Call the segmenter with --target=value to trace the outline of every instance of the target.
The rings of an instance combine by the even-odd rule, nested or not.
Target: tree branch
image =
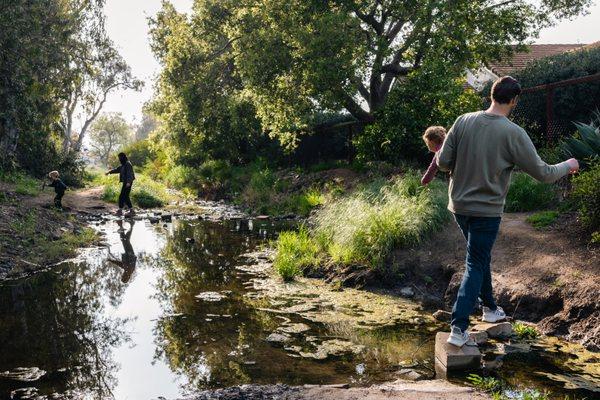
[[[374,121],[374,117],[371,114],[360,107],[352,97],[345,92],[343,102],[345,108],[355,117],[360,121],[364,123],[371,123]]]

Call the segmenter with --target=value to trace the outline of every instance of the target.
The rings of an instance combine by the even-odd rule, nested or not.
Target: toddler
[[[444,141],[446,135],[446,131],[444,127],[440,126],[429,126],[426,130],[423,136],[423,139],[429,150],[434,153],[438,152],[441,148]],[[421,180],[421,185],[426,185],[431,182],[434,178],[438,170],[438,167],[436,163],[435,153],[433,158],[427,170],[423,176]]]

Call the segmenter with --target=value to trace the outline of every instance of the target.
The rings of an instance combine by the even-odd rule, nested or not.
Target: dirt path
[[[535,229],[525,220],[529,213],[504,214],[499,235],[493,252],[492,267],[494,290],[499,303],[510,314],[517,318],[535,322],[544,333],[563,336],[568,340],[584,344],[591,350],[600,351],[600,303],[597,298],[600,291],[600,249],[587,246],[577,228],[575,215],[564,215],[549,228]],[[395,257],[395,262],[406,270],[419,270],[412,273],[413,282],[421,287],[423,291],[443,293],[446,307],[453,303],[462,277],[465,249],[464,240],[453,223],[434,236],[419,248],[411,251],[399,251]],[[433,278],[434,282],[425,284],[419,277],[425,275]]]
[[[439,380],[412,382],[399,380],[394,382],[363,388],[343,388],[338,385],[322,386],[308,386],[292,387],[284,385],[247,385],[203,392],[187,400],[236,400],[240,399],[255,400],[360,400],[388,400],[392,399],[405,400],[480,400],[492,399],[488,395],[478,392],[471,388],[455,385],[446,381]]]
[[[103,191],[103,187],[96,187],[77,190],[70,190],[66,192],[63,201],[63,205],[66,210],[73,213],[88,214],[97,214],[116,211],[117,207],[113,204],[105,202],[102,198]],[[24,197],[25,204],[32,206],[43,206],[52,204],[54,196],[54,191],[46,189],[39,196],[33,197]]]

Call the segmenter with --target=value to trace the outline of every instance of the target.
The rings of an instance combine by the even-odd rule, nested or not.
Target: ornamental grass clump
[[[309,229],[296,233],[287,233],[279,237],[276,261],[276,268],[279,260],[302,259],[306,267],[306,260],[339,264],[357,264],[372,268],[381,267],[394,249],[406,247],[417,244],[429,233],[439,227],[449,219],[449,213],[446,209],[446,185],[439,180],[426,187],[420,186],[420,176],[414,172],[409,172],[391,181],[381,180],[359,189],[348,195],[340,197],[326,204],[315,212],[309,221]],[[289,242],[295,235],[298,241],[297,246],[292,246],[296,252],[301,253],[300,244],[305,248],[310,249],[310,256],[302,258],[297,255],[290,257],[291,248],[282,245],[282,241]],[[306,244],[306,240],[313,244],[309,248]]]

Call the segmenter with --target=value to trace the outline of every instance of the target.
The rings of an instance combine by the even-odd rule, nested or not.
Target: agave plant
[[[583,162],[584,166],[588,165],[590,161],[600,158],[600,112],[597,110],[590,124],[575,123],[578,132],[573,136],[568,138],[561,143],[561,149],[564,154],[569,157],[573,157]]]

